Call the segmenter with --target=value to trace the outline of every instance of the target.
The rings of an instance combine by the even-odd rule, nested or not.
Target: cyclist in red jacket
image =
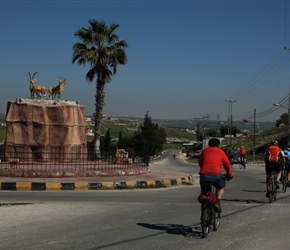
[[[241,145],[240,152],[241,159],[245,159],[246,157],[246,151],[244,147],[242,146]]]
[[[205,194],[210,191],[210,187],[206,183],[213,182],[215,187],[218,189],[218,194],[217,201],[215,205],[216,209],[221,212],[220,200],[221,200],[225,192],[225,188],[226,184],[224,177],[222,175],[222,167],[225,169],[227,177],[232,178],[232,173],[229,160],[227,156],[223,150],[219,148],[220,144],[220,140],[217,138],[213,138],[209,140],[208,147],[203,150],[199,158],[200,176],[200,182],[201,192]]]

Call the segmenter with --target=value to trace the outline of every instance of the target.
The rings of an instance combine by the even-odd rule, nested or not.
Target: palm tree
[[[73,52],[72,63],[78,62],[77,63],[84,66],[88,63],[90,65],[90,69],[86,75],[86,81],[91,82],[96,78],[95,110],[94,119],[95,119],[94,134],[94,148],[95,156],[100,157],[100,143],[102,114],[105,96],[105,84],[110,82],[112,76],[116,74],[119,65],[125,65],[127,61],[127,55],[124,50],[129,46],[125,40],[119,41],[119,38],[115,31],[120,25],[116,24],[106,25],[104,21],[90,20],[87,22],[91,25],[87,28],[82,28],[75,32],[74,36],[80,39],[81,42],[76,43],[73,47]]]

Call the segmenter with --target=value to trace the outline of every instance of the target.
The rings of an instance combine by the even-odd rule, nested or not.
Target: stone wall
[[[60,102],[41,100],[17,99],[16,102],[9,101],[7,105],[6,120],[7,130],[5,144],[5,160],[14,159],[18,159],[21,161],[49,161],[53,160],[64,161],[68,161],[82,159],[86,159],[87,155],[86,132],[86,123],[84,107],[74,102],[68,102],[64,101]]]

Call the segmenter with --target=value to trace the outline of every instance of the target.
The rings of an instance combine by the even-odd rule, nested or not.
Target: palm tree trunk
[[[97,158],[101,158],[100,147],[101,127],[101,126],[103,114],[103,110],[105,94],[104,89],[105,85],[102,81],[98,79],[96,83],[96,87],[95,104],[95,117],[94,138],[94,153]]]

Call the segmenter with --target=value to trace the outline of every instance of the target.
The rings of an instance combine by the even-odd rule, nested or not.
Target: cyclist
[[[240,153],[241,161],[245,161],[244,160],[246,157],[246,151],[244,147],[242,145],[240,148]]]
[[[273,170],[273,167],[276,172],[277,172],[276,188],[279,189],[278,181],[277,180],[280,180],[281,176],[281,168],[285,163],[284,153],[282,149],[278,146],[278,141],[274,140],[273,140],[270,145],[267,149],[265,153],[265,157],[264,160],[265,164],[266,180],[266,188],[267,192],[266,193],[266,197],[269,197],[269,181],[271,173]]]
[[[290,184],[290,151],[289,144],[287,148],[286,146],[283,151],[284,152],[285,162],[285,167],[287,171],[287,181],[288,181],[287,185],[289,188]]]
[[[214,185],[218,190],[216,203],[215,207],[218,212],[221,212],[221,207],[220,202],[225,192],[225,188],[226,184],[225,180],[222,175],[222,165],[226,172],[226,176],[231,179],[232,175],[230,162],[226,154],[223,150],[219,148],[220,144],[220,140],[217,138],[211,138],[208,143],[208,147],[203,150],[199,158],[200,176],[200,182],[201,192],[205,194],[211,191],[211,187],[207,183],[214,183]]]

